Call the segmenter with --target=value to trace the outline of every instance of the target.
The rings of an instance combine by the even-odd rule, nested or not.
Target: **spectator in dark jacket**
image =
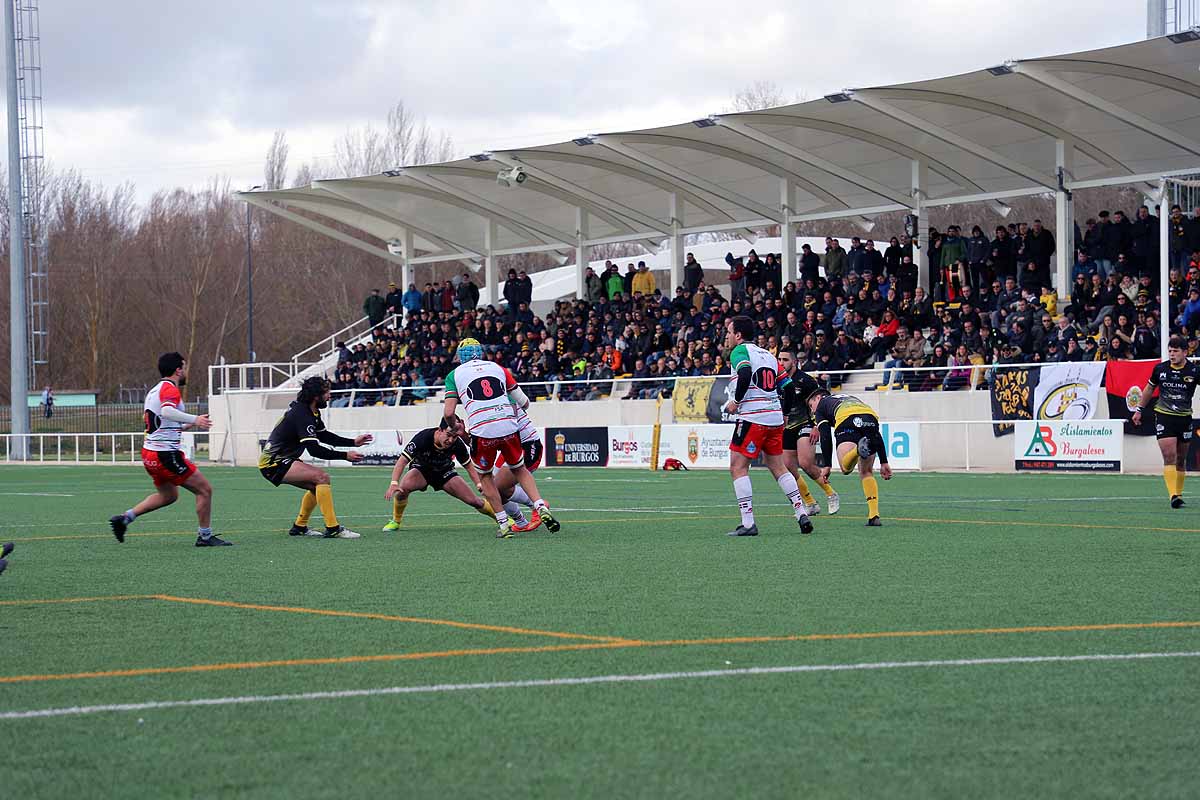
[[[403,311],[403,294],[398,288],[396,283],[392,282],[388,284],[388,292],[385,297],[386,313],[391,314],[401,314]]]
[[[364,314],[368,319],[370,325],[375,326],[382,322],[386,315],[387,311],[387,307],[385,299],[380,294],[380,289],[372,289],[370,295],[364,300],[362,308]]]
[[[1035,219],[1025,238],[1025,259],[1037,265],[1037,278],[1039,285],[1045,286],[1050,285],[1050,261],[1056,250],[1056,244],[1053,234],[1042,226],[1041,220]]]
[[[1132,239],[1131,248],[1137,262],[1141,275],[1149,274],[1157,275],[1159,268],[1159,217],[1150,214],[1148,206],[1144,205],[1137,210],[1137,217],[1131,224]],[[1191,249],[1189,244],[1189,254]]]
[[[815,284],[819,277],[820,257],[812,251],[810,245],[804,243],[800,257],[800,274],[802,281],[812,280]]]
[[[464,273],[456,292],[460,310],[465,312],[474,310],[478,307],[480,296],[480,292],[478,286],[473,283],[468,273]]]
[[[971,283],[976,289],[980,289],[989,283],[990,279],[988,263],[991,255],[991,242],[984,234],[980,226],[976,225],[972,229],[972,236],[967,240],[966,257],[969,268]]]
[[[692,253],[687,253],[684,268],[684,286],[687,291],[694,294],[700,283],[704,281],[704,271],[702,267],[696,260]]]
[[[518,283],[517,274],[515,269],[510,269],[503,290],[503,296],[507,303],[510,310],[515,310],[521,300],[522,293],[520,284]]]

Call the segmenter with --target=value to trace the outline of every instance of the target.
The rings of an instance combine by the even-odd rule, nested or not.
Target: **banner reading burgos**
[[[1019,421],[1015,423],[1014,451],[1015,469],[1024,470],[1120,471],[1123,452],[1123,423],[1118,420],[1088,420],[1084,421]]]
[[[552,428],[545,429],[545,462],[547,466],[607,466],[609,462],[608,427],[588,427]]]

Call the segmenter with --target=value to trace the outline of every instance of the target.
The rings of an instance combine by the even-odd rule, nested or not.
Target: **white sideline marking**
[[[74,497],[74,494],[58,493],[26,492],[0,492],[0,495],[7,496],[22,496],[45,497]]]
[[[465,691],[668,681],[673,680],[781,674],[1024,664],[1124,661],[1171,658],[1200,658],[1200,651],[1181,652],[1153,652],[1064,656],[1043,656],[892,662],[871,662],[761,667],[717,670],[580,677],[460,684],[442,684],[271,695],[259,695],[37,709],[33,710],[0,712],[0,720],[76,716],[106,712],[140,711],[188,707],[220,706],[417,694],[429,694]]]

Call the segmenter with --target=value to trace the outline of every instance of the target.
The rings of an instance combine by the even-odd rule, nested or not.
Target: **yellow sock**
[[[827,497],[832,496],[835,492],[831,484],[827,482],[818,482],[818,486],[823,490]]]
[[[868,507],[868,518],[879,516],[878,485],[877,479],[873,475],[862,478],[862,488]]]
[[[1176,487],[1179,482],[1177,475],[1177,471],[1175,465],[1166,465],[1163,469],[1164,482],[1170,496],[1174,496],[1178,493]]]
[[[408,502],[408,498],[406,497],[402,500],[398,497],[393,498],[393,521],[397,524],[401,524]]]
[[[307,527],[311,515],[317,504],[317,499],[313,492],[308,491],[303,494],[299,512],[294,523],[300,527]]]
[[[319,484],[316,488],[316,501],[320,508],[327,528],[336,528],[339,524],[334,509],[331,486],[327,484]]]
[[[797,482],[802,500],[806,505],[811,505],[815,503],[815,500],[811,492],[803,478],[799,478]]]
[[[489,517],[494,520],[496,519],[495,511],[490,504],[490,501],[485,499],[483,506],[479,510],[480,513]]]
[[[847,450],[844,454],[839,454],[839,460],[841,468],[843,474],[848,474],[854,469],[858,462],[859,458],[859,454],[857,448]]]
[[[1175,490],[1175,494],[1182,497],[1184,490],[1184,486],[1186,475],[1186,469],[1183,470],[1176,468]]]

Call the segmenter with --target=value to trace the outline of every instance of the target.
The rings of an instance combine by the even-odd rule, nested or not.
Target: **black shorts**
[[[444,468],[434,468],[421,465],[416,465],[416,469],[420,473],[427,483],[429,487],[436,491],[441,491],[447,482],[458,475],[457,470],[452,466]]]
[[[855,444],[865,436],[873,440],[880,435],[879,419],[875,415],[864,412],[852,415],[844,420],[834,431],[835,446],[848,442]]]
[[[807,440],[812,432],[814,426],[811,421],[804,423],[798,427],[792,428],[789,427],[785,428],[783,436],[783,446],[786,451],[794,451],[801,440]]]
[[[1155,428],[1156,438],[1160,440],[1173,438],[1185,442],[1190,442],[1193,437],[1193,424],[1190,416],[1180,416],[1156,413],[1155,418]]]
[[[289,458],[272,465],[260,467],[260,471],[264,478],[277,487],[282,483],[294,460],[290,459]]]

